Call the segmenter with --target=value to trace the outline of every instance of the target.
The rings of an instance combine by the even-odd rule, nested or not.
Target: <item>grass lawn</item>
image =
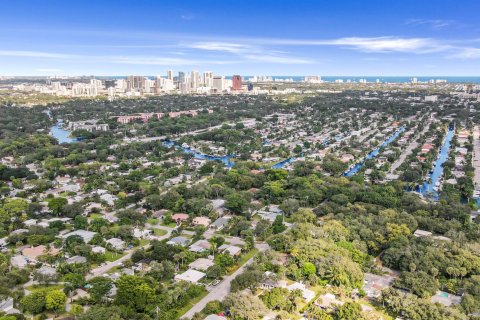
[[[152,228],[153,232],[155,236],[162,236],[168,233],[167,232],[167,231],[162,229],[154,228]]]
[[[116,260],[124,256],[127,253],[118,253],[110,251],[106,251],[105,255],[106,261],[107,261],[111,262]]]
[[[140,239],[139,247],[138,245],[136,248],[145,246],[146,245],[150,242],[149,240],[145,239]]]
[[[101,218],[103,218],[102,214],[96,213],[92,213],[91,215],[90,213],[90,218],[93,220]]]
[[[150,225],[155,225],[159,223],[159,220],[156,218],[149,218],[148,220],[147,218],[147,223],[152,224]]]
[[[236,264],[230,269],[228,270],[227,275],[231,275],[232,274],[248,261],[249,259],[253,257],[258,253],[258,249],[255,248],[253,249],[247,253],[242,255],[238,260]]]
[[[172,228],[174,228],[178,225],[174,222],[172,222],[167,224],[163,222],[162,221],[162,225],[165,226]]]
[[[193,237],[194,236],[189,234],[183,233],[182,232],[181,236],[188,239],[192,239]]]
[[[203,290],[205,291],[197,297],[189,301],[189,303],[180,309],[178,311],[178,319],[179,319],[189,310],[197,303],[208,294],[208,292],[207,290]]]
[[[26,287],[27,290],[31,292],[39,291],[42,290],[46,289],[51,290],[63,289],[64,286],[61,284],[51,284],[47,285],[43,284],[36,284]]]

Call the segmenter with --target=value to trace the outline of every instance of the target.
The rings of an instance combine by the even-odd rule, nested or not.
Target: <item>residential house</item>
[[[217,231],[223,230],[222,229],[226,226],[227,226],[229,221],[231,217],[220,217],[211,224],[210,227],[211,228]]]
[[[28,266],[31,262],[28,258],[22,255],[16,255],[11,257],[10,262],[11,266],[21,269],[22,269]]]
[[[99,246],[95,246],[93,247],[92,248],[92,252],[98,254],[104,254],[106,253],[106,249],[103,247]]]
[[[393,274],[379,275],[369,273],[365,273],[364,278],[364,284],[363,288],[368,298],[376,298],[380,296],[382,290],[388,287],[392,284],[395,279],[395,277]]]
[[[46,254],[57,255],[59,252],[59,250],[53,247],[49,249],[47,249],[47,247],[43,245],[41,245],[34,247],[24,248],[22,251],[22,255],[26,257],[30,260],[32,261],[36,261],[38,257],[38,256]]]
[[[233,257],[238,256],[242,253],[241,252],[242,248],[237,246],[231,245],[229,245],[223,252],[223,253],[227,253]]]
[[[134,234],[132,235],[136,238],[147,238],[153,234],[153,231],[149,229],[144,229],[134,228],[133,232]]]
[[[178,224],[182,223],[182,222],[187,220],[189,217],[189,215],[184,213],[177,213],[171,216],[172,220],[176,222]]]
[[[40,274],[44,276],[54,277],[58,274],[57,273],[56,269],[47,265],[43,265],[43,266],[35,271],[39,274]]]
[[[204,258],[199,258],[193,262],[189,264],[189,268],[192,269],[194,269],[200,271],[205,271],[212,266],[215,265],[214,261]]]
[[[178,281],[183,281],[190,282],[196,284],[198,284],[199,281],[206,276],[206,274],[202,272],[192,269],[190,269],[181,274],[175,275],[175,280]]]
[[[199,253],[208,251],[210,249],[211,245],[208,241],[200,239],[191,245],[190,244],[189,251]]]
[[[208,315],[204,320],[227,320],[227,318],[223,316],[214,314],[210,314],[212,315]]]
[[[87,259],[85,257],[81,256],[74,256],[67,259],[66,258],[66,263],[69,264],[75,264],[86,263],[87,261]]]
[[[418,229],[412,234],[416,237],[421,237],[432,236],[432,233],[430,232],[419,229]]]
[[[65,239],[71,236],[80,236],[83,240],[85,243],[89,243],[91,240],[97,233],[95,232],[84,230],[75,230],[75,231],[67,233],[62,236],[63,239]]]
[[[181,236],[178,236],[171,239],[167,242],[167,244],[174,245],[179,245],[183,247],[186,247],[190,242],[190,240],[186,238]]]
[[[14,299],[11,297],[7,297],[7,298],[1,301],[0,302],[0,313],[11,314],[15,314],[20,313],[20,311],[14,308]]]
[[[113,249],[118,250],[124,250],[125,248],[125,241],[119,238],[111,238],[107,240],[106,239],[106,243],[112,247]]]
[[[192,225],[196,226],[197,225],[202,225],[206,227],[208,227],[210,225],[211,221],[211,219],[207,217],[203,216],[199,217],[195,217],[192,222]]]
[[[340,300],[338,300],[334,294],[330,293],[326,293],[326,294],[319,296],[319,297],[315,303],[317,305],[321,308],[324,309],[330,309],[335,308],[344,304],[344,302]]]
[[[442,291],[438,291],[435,295],[431,297],[431,301],[434,303],[439,303],[447,307],[449,307],[460,304],[462,298],[461,296],[453,295],[453,294]]]

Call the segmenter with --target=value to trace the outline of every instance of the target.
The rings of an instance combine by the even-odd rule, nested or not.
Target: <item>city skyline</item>
[[[258,3],[220,3],[209,1],[198,3],[185,0],[181,5],[148,1],[132,4],[124,3],[120,4],[109,1],[65,4],[58,1],[49,1],[48,5],[31,1],[3,4],[0,16],[3,22],[0,32],[0,75],[27,75],[38,76],[67,75],[90,75],[106,76],[134,74],[164,75],[167,70],[215,70],[215,74],[234,75],[253,75],[257,74],[301,76],[305,75],[392,76],[478,76],[480,72],[480,30],[475,15],[480,5],[474,1],[462,1],[462,5],[449,0],[433,5],[408,0],[400,4],[390,3],[386,6],[380,1],[355,2],[351,1],[329,2],[298,1],[294,4],[265,1]]]

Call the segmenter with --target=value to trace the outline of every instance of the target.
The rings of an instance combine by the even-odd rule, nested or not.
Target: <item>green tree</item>
[[[98,302],[102,300],[108,293],[112,288],[113,286],[113,282],[111,279],[104,277],[95,277],[88,281],[90,287],[88,290],[91,296],[94,300]]]
[[[83,306],[82,306],[78,304],[71,304],[69,314],[74,317],[75,320],[76,318],[84,312]]]
[[[305,262],[302,267],[302,271],[303,275],[307,277],[316,273],[316,268],[314,264],[309,262]]]
[[[55,214],[58,215],[62,212],[64,208],[68,203],[67,199],[62,197],[57,197],[59,198],[54,198],[48,201],[48,206],[51,211]]]
[[[224,305],[229,309],[233,319],[239,319],[252,320],[261,318],[267,311],[267,310],[262,301],[257,297],[253,295],[238,292],[234,293],[231,293],[225,298]]]
[[[296,222],[297,223],[311,223],[315,224],[317,220],[317,217],[314,212],[310,209],[306,208],[303,208],[292,214],[292,221]]]
[[[46,293],[42,291],[35,291],[30,294],[23,297],[20,301],[20,305],[22,309],[23,310],[31,314],[38,314],[45,310],[46,304]]]
[[[47,310],[50,310],[53,311],[57,316],[59,312],[63,311],[65,307],[66,297],[65,293],[60,290],[52,290],[48,292],[47,293],[45,297],[45,306]]]
[[[346,302],[346,303],[338,307],[335,313],[335,319],[338,320],[359,320],[364,319],[362,315],[362,309],[360,305],[360,304],[353,302]]]

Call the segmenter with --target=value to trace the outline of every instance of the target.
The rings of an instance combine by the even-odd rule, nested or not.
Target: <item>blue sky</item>
[[[302,0],[200,1],[84,0],[78,1],[52,0],[46,1],[24,0],[20,1],[1,1],[0,6],[0,75],[125,75],[129,74],[150,75],[164,75],[167,69],[189,71],[193,69],[201,71],[210,70],[217,74],[270,75],[328,75],[479,76],[480,72],[480,24],[478,20],[480,0],[399,1],[379,0]]]

